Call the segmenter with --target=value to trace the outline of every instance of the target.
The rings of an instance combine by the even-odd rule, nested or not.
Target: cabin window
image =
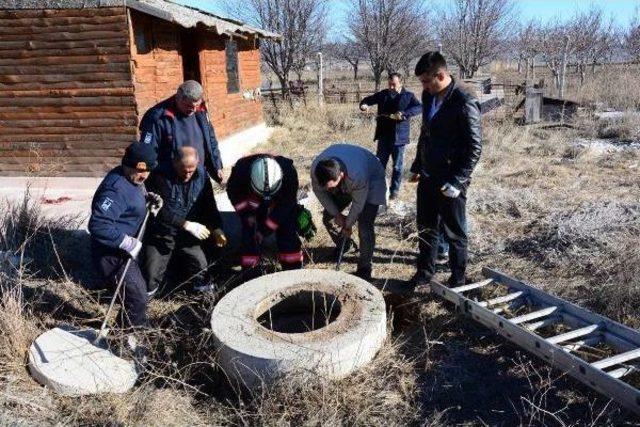
[[[232,93],[238,93],[240,90],[238,66],[238,50],[237,41],[228,38],[225,42],[226,63],[227,79],[227,92],[231,94]]]
[[[152,41],[150,36],[151,32],[145,22],[141,22],[141,23],[135,26],[134,36],[135,40],[136,49],[138,54],[149,54],[152,50]]]

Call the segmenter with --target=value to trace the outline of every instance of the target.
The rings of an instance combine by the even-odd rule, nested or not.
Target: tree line
[[[583,84],[588,71],[594,73],[597,66],[612,61],[640,62],[640,20],[638,11],[629,25],[621,27],[597,5],[543,22],[536,19],[521,21],[516,0],[451,0],[438,4],[425,0],[349,0],[343,23],[330,22],[329,8],[336,5],[323,0],[227,0],[227,9],[235,16],[247,22],[281,34],[282,42],[262,41],[261,48],[264,62],[278,78],[282,87],[286,89],[293,74],[300,76],[305,68],[316,61],[318,52],[352,67],[354,80],[358,80],[362,65],[367,63],[378,91],[386,74],[390,72],[409,74],[416,58],[429,49],[440,49],[457,69],[460,78],[472,78],[481,68],[496,60],[517,61],[518,69],[527,80],[534,78],[536,65],[545,65],[551,72],[555,86],[560,96],[564,95],[567,71],[573,66]],[[340,28],[339,35],[332,40],[327,39],[333,28]]]

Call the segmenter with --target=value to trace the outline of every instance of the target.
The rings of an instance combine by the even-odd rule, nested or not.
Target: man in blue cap
[[[92,203],[92,211],[88,226],[91,237],[91,247],[93,263],[103,284],[114,289],[122,274],[128,259],[134,258],[125,275],[122,292],[123,308],[118,317],[120,325],[126,327],[144,327],[147,323],[147,286],[136,260],[143,244],[137,237],[147,212],[148,201],[152,212],[158,212],[162,205],[162,200],[154,193],[147,193],[143,184],[157,163],[157,155],[155,149],[150,145],[134,143],[126,149],[121,165],[111,170],[103,180],[96,191]]]

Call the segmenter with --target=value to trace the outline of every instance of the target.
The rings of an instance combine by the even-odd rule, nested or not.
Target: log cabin
[[[188,79],[200,80],[205,90],[205,99],[221,148],[235,136],[264,126],[260,93],[261,78],[259,45],[261,39],[279,40],[277,34],[165,0],[0,0],[0,176],[100,176],[119,162],[125,146],[138,138],[138,124],[147,109],[174,94],[180,83]]]

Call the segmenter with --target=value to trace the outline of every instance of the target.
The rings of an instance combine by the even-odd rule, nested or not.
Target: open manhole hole
[[[336,295],[319,291],[299,290],[275,302],[268,300],[258,306],[256,311],[258,323],[264,327],[275,332],[291,334],[311,332],[326,327],[337,319],[341,311],[341,304]]]

